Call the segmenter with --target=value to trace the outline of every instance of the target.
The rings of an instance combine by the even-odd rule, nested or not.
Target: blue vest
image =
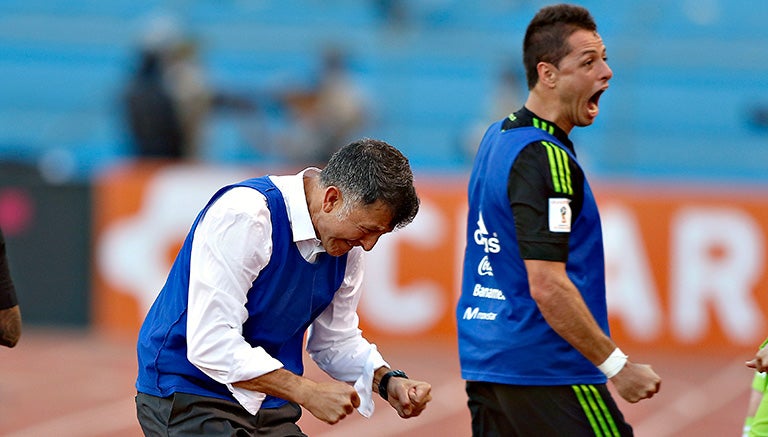
[[[465,380],[481,381],[517,385],[567,385],[581,383],[603,383],[607,380],[601,372],[548,325],[530,294],[526,270],[518,249],[514,219],[507,194],[507,181],[514,161],[524,146],[536,141],[546,140],[562,148],[575,163],[575,156],[553,136],[537,128],[525,127],[502,131],[499,121],[490,127],[481,142],[470,178],[468,192],[469,208],[461,294],[457,308],[458,339],[462,376]],[[569,256],[566,268],[569,278],[577,287],[600,327],[608,333],[602,234],[597,205],[585,178],[583,208],[571,228],[569,239]]]
[[[302,349],[304,334],[309,325],[331,302],[345,275],[347,256],[335,257],[322,253],[314,264],[304,260],[292,239],[292,233],[283,197],[275,185],[266,177],[251,179],[223,188],[216,193],[197,217],[172,267],[166,283],[150,310],[140,330],[137,347],[138,361],[138,376],[136,384],[138,391],[163,398],[177,392],[187,393],[235,401],[226,386],[218,383],[204,374],[187,360],[186,329],[191,247],[195,229],[210,205],[226,191],[236,186],[250,187],[257,190],[266,196],[271,216],[273,249],[270,260],[253,283],[247,294],[248,318],[243,325],[243,337],[253,347],[261,346],[272,356],[283,363],[285,369],[299,375],[303,375]],[[261,408],[274,408],[283,405],[286,401],[268,395]]]

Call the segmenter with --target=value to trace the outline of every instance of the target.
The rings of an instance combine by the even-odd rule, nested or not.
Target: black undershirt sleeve
[[[10,308],[17,305],[18,303],[13,282],[10,273],[6,253],[5,242],[1,229],[0,231],[0,310]]]
[[[545,147],[539,142],[534,142],[523,149],[514,162],[508,180],[508,196],[513,213],[520,255],[525,259],[567,262],[568,258],[570,232],[550,232],[548,219],[549,198],[572,198],[571,196],[555,192]],[[574,207],[581,208],[578,201],[575,206],[572,199],[572,223],[579,213]]]

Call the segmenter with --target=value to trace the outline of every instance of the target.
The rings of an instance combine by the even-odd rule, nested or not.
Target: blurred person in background
[[[185,156],[186,148],[180,119],[172,96],[165,83],[164,77],[163,56],[161,52],[151,49],[143,49],[140,54],[139,66],[128,84],[124,97],[126,116],[135,147],[135,153],[142,157],[179,159]]]
[[[578,161],[569,135],[574,127],[590,126],[598,114],[598,102],[612,76],[604,45],[590,12],[579,6],[561,4],[542,8],[531,21],[524,36],[523,55],[529,93],[523,108],[490,126],[479,147],[468,187],[469,204],[462,288],[457,310],[460,361],[472,419],[473,436],[556,436],[633,435],[632,427],[625,420],[606,385],[609,378],[620,396],[631,403],[651,397],[659,390],[661,379],[649,366],[632,362],[610,338],[607,313],[603,243],[597,204]]]
[[[378,16],[384,24],[400,30],[408,21],[408,2],[404,0],[371,0],[371,3]]]
[[[509,65],[507,65],[498,72],[494,88],[490,94],[486,112],[477,120],[470,125],[466,133],[461,140],[461,153],[466,162],[471,163],[477,151],[478,144],[489,124],[509,115],[512,108],[519,108],[523,103],[523,97],[521,93],[522,82],[519,78],[517,70]]]
[[[145,435],[241,435],[304,436],[297,424],[303,407],[323,422],[334,424],[357,409],[365,417],[373,413],[372,392],[377,392],[404,418],[419,416],[432,397],[429,383],[409,379],[403,371],[392,370],[374,345],[361,336],[356,308],[362,293],[363,253],[372,249],[380,237],[411,222],[420,207],[408,161],[397,149],[380,140],[364,139],[349,144],[335,154],[323,170],[311,167],[295,175],[257,177],[220,189],[198,215],[172,267],[166,283],[146,317],[138,339],[137,415]],[[302,347],[306,333],[306,350],[319,367],[337,381],[320,383],[303,377]]]
[[[745,363],[747,367],[755,369],[755,373],[752,381],[749,401],[743,429],[743,437],[764,437],[768,436],[768,397],[764,396],[768,388],[768,380],[765,373],[768,369],[768,338],[761,345],[755,357]]]
[[[284,93],[281,98],[293,114],[294,119],[285,138],[285,145],[283,152],[289,161],[297,163],[311,163],[315,165],[324,165],[340,145],[346,144],[358,136],[368,122],[369,116],[366,97],[351,75],[348,63],[348,56],[339,46],[327,46],[321,54],[321,67],[315,84],[308,90],[295,89]]]
[[[0,345],[12,348],[18,343],[21,333],[22,323],[20,310],[8,263],[5,240],[1,228],[0,230]]]
[[[242,112],[252,112],[257,108],[253,99],[237,94],[213,89],[208,85],[199,58],[199,44],[191,37],[183,32],[180,25],[173,17],[158,15],[151,18],[142,36],[138,56],[137,68],[127,83],[123,97],[125,117],[138,156],[154,158],[185,159],[199,159],[203,154],[205,127],[212,110],[230,109]]]

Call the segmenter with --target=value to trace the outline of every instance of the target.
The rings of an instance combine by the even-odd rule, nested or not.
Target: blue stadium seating
[[[329,43],[339,44],[351,53],[351,67],[373,102],[376,118],[369,135],[385,138],[403,149],[417,167],[427,170],[466,171],[468,163],[460,148],[469,126],[481,119],[502,62],[518,61],[524,26],[542,2],[488,0],[469,3],[456,0],[418,0],[407,2],[410,17],[401,25],[387,23],[378,15],[374,0],[264,0],[244,1],[74,0],[66,2],[5,0],[0,7],[0,160],[35,162],[52,152],[65,151],[75,160],[75,176],[87,178],[129,153],[119,106],[120,93],[130,71],[144,21],[153,10],[174,13],[187,30],[200,39],[205,72],[214,87],[260,94],[271,88],[307,82],[316,67],[320,50]],[[584,1],[598,20],[615,75],[610,89],[601,100],[601,116],[590,129],[573,131],[583,157],[598,174],[617,177],[739,179],[768,182],[768,127],[750,124],[750,109],[768,102],[768,4],[743,0],[729,2],[705,1],[634,2],[623,0],[612,2]],[[265,158],[253,149],[243,132],[248,120],[216,115],[211,119],[204,156],[212,161],[257,161]]]

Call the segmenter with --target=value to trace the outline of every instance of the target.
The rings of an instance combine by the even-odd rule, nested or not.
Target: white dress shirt
[[[272,224],[265,196],[256,190],[245,187],[235,187],[226,192],[212,204],[196,228],[191,251],[187,330],[188,360],[211,378],[227,386],[237,400],[252,414],[256,414],[266,394],[235,387],[234,383],[255,378],[283,367],[282,363],[269,355],[262,347],[251,347],[242,336],[242,326],[249,316],[245,307],[249,288],[269,261],[272,251]],[[363,249],[355,246],[349,253],[345,276],[330,305],[309,327],[306,349],[320,368],[339,381],[354,382],[361,399],[360,413],[367,417],[373,413],[372,380],[375,369],[387,365],[375,347],[361,336],[356,309],[360,298],[363,275]],[[303,181],[304,172],[318,169],[307,169],[294,176],[269,176],[284,196],[294,241],[305,259],[311,263],[325,250],[316,236],[307,205]]]

